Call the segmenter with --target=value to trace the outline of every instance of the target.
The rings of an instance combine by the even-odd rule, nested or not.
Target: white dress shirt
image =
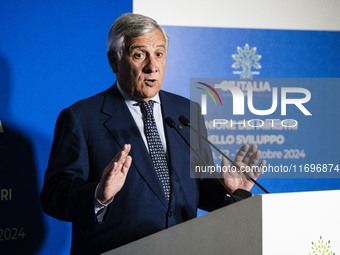
[[[148,149],[148,146],[146,138],[144,131],[144,124],[141,110],[139,105],[139,101],[137,101],[129,95],[124,91],[123,91],[118,82],[116,83],[119,91],[123,97],[128,108],[139,130],[145,144]],[[166,142],[164,130],[162,113],[161,108],[161,104],[159,94],[156,94],[151,100],[155,101],[153,112],[154,110],[154,116],[159,135],[163,145],[164,150],[166,153]]]

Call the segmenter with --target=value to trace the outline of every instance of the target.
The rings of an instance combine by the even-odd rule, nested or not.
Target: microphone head
[[[171,117],[167,117],[165,120],[166,123],[169,127],[174,128],[176,127],[176,123],[175,122]]]
[[[185,126],[190,127],[190,122],[185,116],[181,115],[179,118],[179,121]]]

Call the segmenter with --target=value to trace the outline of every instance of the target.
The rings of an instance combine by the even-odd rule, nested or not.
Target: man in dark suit
[[[251,196],[252,182],[244,178],[223,178],[221,184],[218,179],[190,178],[190,165],[201,164],[197,157],[190,157],[190,149],[174,130],[167,126],[163,121],[167,116],[177,120],[180,115],[189,116],[192,122],[202,133],[207,134],[198,105],[182,97],[161,90],[166,63],[168,39],[163,29],[153,20],[145,16],[134,14],[126,14],[117,19],[110,29],[108,41],[108,55],[110,64],[118,80],[111,88],[87,99],[82,100],[63,110],[58,117],[52,149],[41,195],[41,199],[44,211],[55,218],[72,222],[72,254],[99,254],[138,239],[196,217],[198,207],[211,211],[233,202],[228,192],[237,200]],[[241,165],[256,165],[261,155],[254,145],[249,148],[246,144],[239,151],[235,160]],[[205,161],[211,163],[212,159],[210,148],[205,142],[191,134],[191,145]],[[153,126],[147,122],[145,103],[151,103],[153,113],[151,119]],[[188,129],[182,129],[182,133],[188,140],[189,136]],[[150,138],[149,129],[155,137]],[[159,147],[154,149],[156,139]]]

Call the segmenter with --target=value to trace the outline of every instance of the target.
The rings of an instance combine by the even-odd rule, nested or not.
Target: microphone
[[[195,153],[196,158],[200,160],[203,165],[208,166],[207,162],[204,161],[200,155],[198,155],[197,151],[192,148],[189,142],[184,136],[178,129],[175,122],[171,117],[167,117],[165,120],[166,124],[171,128],[174,128],[176,132],[183,140],[189,147],[191,151]],[[234,200],[232,201],[237,202],[237,200],[230,190],[220,178],[213,172],[214,177],[219,180],[219,181],[226,191],[228,196],[229,196]]]
[[[239,166],[231,159],[216,146],[211,142],[196,129],[195,128],[191,126],[190,122],[185,116],[181,115],[179,118],[179,120],[183,125],[188,127],[193,130],[196,134],[198,134],[200,138],[201,138],[214,148],[216,150],[224,157],[233,165],[246,176],[246,178],[250,180],[255,184],[262,190],[266,193],[269,194],[269,192],[259,183],[254,179],[251,177],[246,173],[241,171]]]

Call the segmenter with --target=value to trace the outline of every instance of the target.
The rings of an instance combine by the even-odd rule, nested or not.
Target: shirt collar
[[[127,104],[130,105],[138,105],[139,101],[135,101],[137,100],[132,97],[132,96],[128,94],[123,90],[118,82],[118,80],[116,83],[118,90],[124,99]],[[157,93],[151,100],[159,104],[161,103],[160,100],[159,93]]]

